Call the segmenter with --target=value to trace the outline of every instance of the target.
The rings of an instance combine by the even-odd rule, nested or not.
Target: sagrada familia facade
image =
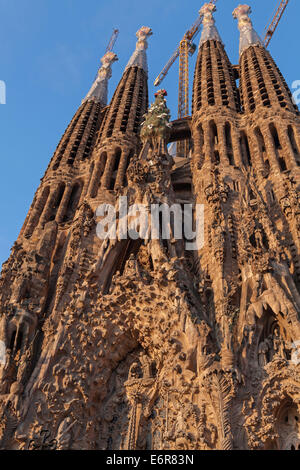
[[[153,31],[147,27],[139,29],[137,46],[108,106],[107,93],[112,63],[118,59],[112,51],[105,55],[95,82],[67,128],[41,181],[20,234],[2,271],[0,282],[0,350],[0,448],[5,449],[191,450],[279,450],[300,448],[300,356],[297,349],[300,341],[300,114],[282,74],[256,33],[249,17],[250,7],[241,4],[233,13],[240,30],[240,66],[230,63],[213,17],[215,5],[205,4],[202,9],[203,26],[194,78],[192,117],[171,122],[164,91],[159,91],[152,107],[148,110],[147,42]],[[97,233],[97,208],[102,205],[116,206],[120,196],[127,198],[129,204],[200,205],[204,206],[204,245],[188,251],[184,239],[164,239],[161,230],[158,239],[121,237],[100,239]],[[168,143],[190,141],[190,154],[174,159],[168,152]],[[122,222],[117,211],[117,226]]]

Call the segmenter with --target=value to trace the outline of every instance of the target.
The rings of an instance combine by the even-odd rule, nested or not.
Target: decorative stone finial
[[[118,58],[116,54],[112,52],[107,52],[101,60],[102,65],[98,72],[97,77],[92,86],[89,92],[83,102],[93,100],[99,102],[103,106],[107,106],[108,90],[108,82],[112,75],[112,71],[111,68],[112,64],[118,60]]]
[[[215,21],[213,17],[213,14],[216,10],[216,6],[211,3],[207,3],[203,5],[204,6],[200,9],[199,14],[203,17],[202,21],[203,27],[201,38],[200,41],[200,46],[201,48],[202,44],[209,40],[214,40],[222,42],[217,29],[215,25]]]
[[[239,5],[233,12],[233,17],[238,20],[238,25],[240,32],[240,55],[249,47],[252,45],[263,45],[263,44],[259,36],[254,29],[252,22],[249,16],[252,12],[251,7],[247,5]]]
[[[150,27],[143,26],[136,34],[138,40],[136,45],[136,49],[133,54],[127,65],[126,69],[130,67],[137,67],[142,68],[148,75],[148,69],[146,51],[148,47],[148,43],[147,40],[153,33]]]

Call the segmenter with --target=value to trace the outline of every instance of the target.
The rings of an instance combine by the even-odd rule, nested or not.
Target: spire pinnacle
[[[83,102],[92,100],[98,102],[103,106],[107,106],[108,90],[108,82],[112,75],[112,71],[111,68],[112,64],[118,60],[117,55],[110,51],[105,54],[101,60],[102,65],[98,72],[97,76],[89,92]]]
[[[138,40],[136,45],[136,49],[133,54],[127,65],[126,69],[130,67],[138,67],[143,69],[148,76],[148,72],[147,57],[146,52],[148,45],[147,39],[153,34],[151,28],[143,26],[136,34]]]
[[[199,47],[201,47],[206,41],[210,40],[214,40],[222,42],[219,34],[217,29],[215,25],[215,21],[212,14],[216,11],[216,6],[211,3],[205,3],[201,9],[200,9],[199,13],[203,18],[202,22],[203,28]]]
[[[253,45],[263,45],[263,44],[259,36],[254,29],[252,22],[249,16],[252,12],[251,7],[247,5],[239,5],[233,12],[233,17],[238,20],[238,27],[240,31],[240,55],[249,47]]]

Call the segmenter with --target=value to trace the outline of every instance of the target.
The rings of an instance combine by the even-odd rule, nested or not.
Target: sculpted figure
[[[74,425],[75,424],[70,417],[67,417],[67,418],[63,420],[59,426],[57,433],[56,439],[57,441],[57,450],[67,450],[69,449],[72,437],[71,430]]]
[[[261,342],[259,346],[258,353],[258,361],[260,366],[263,367],[268,363],[268,357],[267,357],[269,350],[269,345],[266,339],[265,341]]]

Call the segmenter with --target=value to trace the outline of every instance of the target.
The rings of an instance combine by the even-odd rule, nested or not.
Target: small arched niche
[[[282,405],[279,410],[277,414],[277,418],[275,427],[278,434],[277,446],[276,447],[280,450],[300,450],[300,415],[297,406],[291,399],[287,399]]]

